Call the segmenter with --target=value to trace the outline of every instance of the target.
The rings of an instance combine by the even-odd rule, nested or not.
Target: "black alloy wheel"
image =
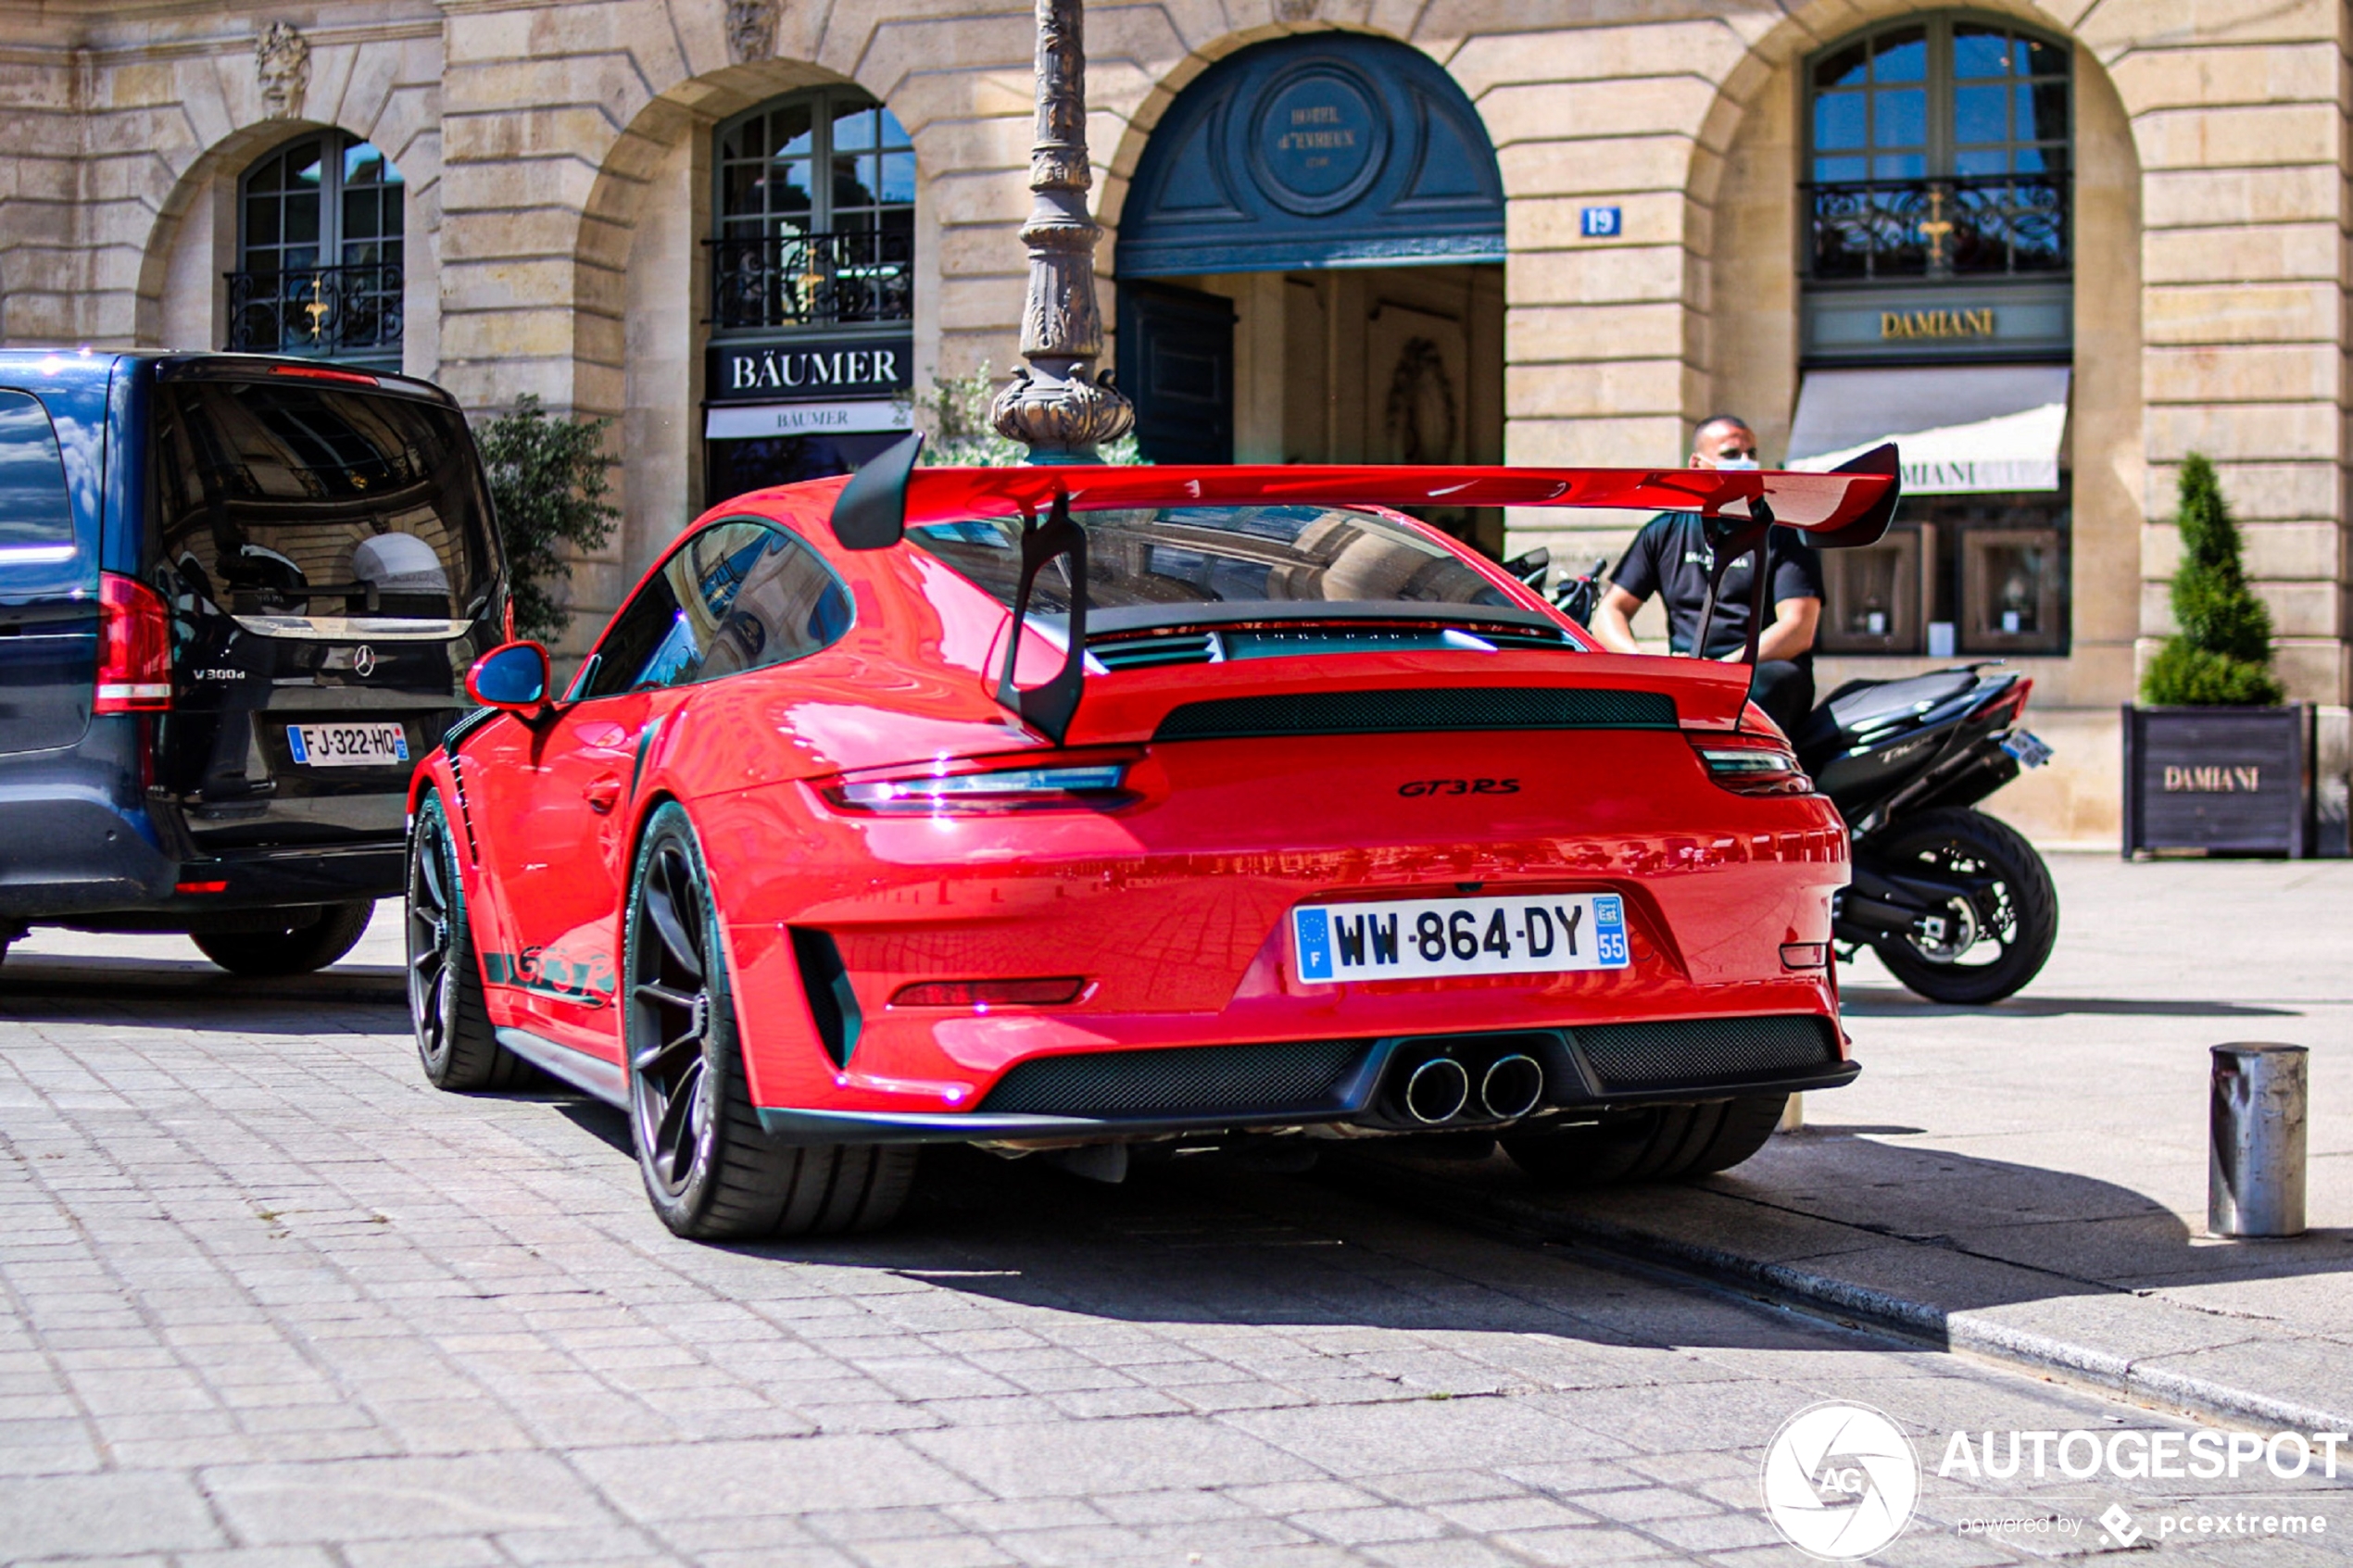
[[[657,834],[648,843],[630,942],[629,1008],[633,1121],[648,1182],[674,1202],[709,1160],[709,1138],[712,1128],[709,1048],[714,988],[700,869],[690,858],[690,841],[675,833]]]
[[[437,792],[428,791],[421,801],[410,843],[405,920],[408,995],[420,1060],[429,1082],[450,1091],[510,1088],[526,1076],[529,1065],[498,1045],[490,1021],[466,914],[460,870],[447,820]]]
[[[1934,809],[1898,821],[1869,840],[1863,850],[1874,867],[1896,876],[1916,876],[1956,885],[1964,895],[1952,900],[1944,939],[1888,938],[1873,944],[1878,956],[1898,981],[1925,998],[1952,1005],[1988,1005],[2013,995],[2034,978],[2053,951],[2058,926],[2058,902],[2047,868],[2031,844],[2008,825],[1971,809]]]
[[[840,1145],[794,1146],[774,1139],[761,1128],[745,1081],[734,1001],[715,906],[693,827],[684,807],[669,801],[649,818],[632,877],[624,944],[625,1029],[633,1135],[649,1200],[667,1226],[680,1236],[701,1240],[874,1229],[896,1216],[912,1184],[917,1151],[910,1146]]]

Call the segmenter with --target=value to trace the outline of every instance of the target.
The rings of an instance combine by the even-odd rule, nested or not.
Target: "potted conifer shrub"
[[[2170,593],[2177,629],[2143,673],[2142,704],[2124,709],[2123,852],[2188,847],[2219,853],[2306,855],[2312,841],[2311,779],[2313,709],[2307,704],[2286,705],[2271,667],[2271,623],[2266,608],[2245,583],[2237,532],[2210,460],[2193,452],[2179,472],[2177,518],[2183,546]]]

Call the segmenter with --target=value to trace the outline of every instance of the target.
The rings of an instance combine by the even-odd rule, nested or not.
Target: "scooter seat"
[[[1811,714],[1796,738],[1802,753],[1811,756],[1826,750],[1843,750],[1866,734],[1885,730],[1972,689],[1978,677],[1969,671],[1942,671],[1903,679],[1881,682],[1851,682],[1842,686]]]

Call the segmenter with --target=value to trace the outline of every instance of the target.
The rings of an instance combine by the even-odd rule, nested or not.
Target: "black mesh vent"
[[[1778,1016],[1582,1026],[1572,1031],[1575,1041],[1605,1092],[1717,1082],[1831,1064],[1837,1060],[1836,1039],[1831,1022],[1821,1018]]]
[[[978,1109],[988,1112],[1117,1117],[1164,1114],[1309,1112],[1341,1109],[1339,1095],[1365,1053],[1364,1041],[1317,1041],[1278,1044],[1095,1052],[1036,1059],[1017,1064],[993,1088]]]
[[[1520,688],[1422,688],[1258,696],[1182,704],[1164,716],[1154,737],[1161,741],[1293,735],[1459,731],[1677,728],[1677,714],[1672,698],[1664,693],[1599,689]]]

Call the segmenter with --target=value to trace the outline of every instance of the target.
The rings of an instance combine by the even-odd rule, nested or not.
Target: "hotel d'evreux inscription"
[[[1338,67],[1319,62],[1276,82],[1260,101],[1252,149],[1252,170],[1262,190],[1277,204],[1302,213],[1333,211],[1353,202],[1379,172],[1386,151],[1387,127],[1369,93]]]

